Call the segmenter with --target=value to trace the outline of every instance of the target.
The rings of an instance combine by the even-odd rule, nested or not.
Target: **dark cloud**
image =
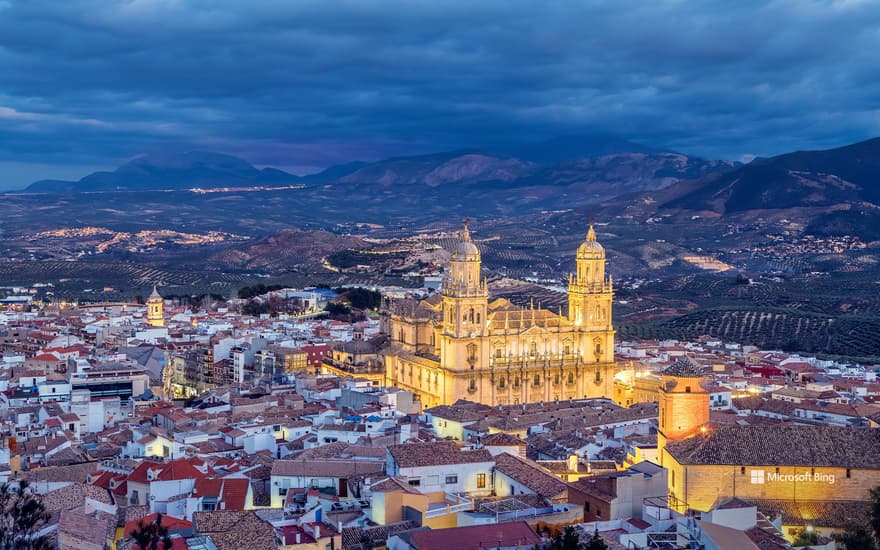
[[[180,148],[211,148],[241,155],[255,162],[306,170],[348,160],[520,141],[593,130],[617,133],[634,140],[712,157],[773,154],[794,149],[837,145],[880,134],[880,7],[869,1],[695,2],[477,1],[411,1],[165,0],[0,0],[0,167],[7,184],[24,185],[36,174],[29,167],[47,166],[46,173],[109,165],[142,152]]]

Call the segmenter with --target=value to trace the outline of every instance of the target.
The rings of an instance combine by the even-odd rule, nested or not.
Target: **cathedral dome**
[[[462,241],[456,245],[452,258],[455,261],[480,261],[480,254],[478,249],[471,239],[467,225],[466,224],[462,232]]]
[[[605,250],[603,246],[596,241],[596,235],[591,223],[587,234],[586,239],[579,247],[577,253],[577,259],[605,259]]]

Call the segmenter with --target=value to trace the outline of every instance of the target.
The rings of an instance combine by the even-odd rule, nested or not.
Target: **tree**
[[[139,520],[138,527],[130,535],[134,540],[137,545],[139,550],[169,550],[172,546],[172,542],[170,537],[168,528],[162,524],[162,514],[158,513],[156,519],[152,522],[148,524],[144,523],[143,519]]]
[[[552,539],[541,548],[544,550],[607,550],[608,548],[603,538],[596,531],[588,541],[582,541],[580,537],[580,531],[574,526],[568,525],[562,531],[557,533]]]
[[[54,547],[53,542],[48,537],[36,535],[50,518],[50,514],[46,510],[42,500],[29,490],[27,481],[21,481],[16,486],[5,482],[0,488],[0,549],[47,550]]]
[[[877,550],[870,533],[864,526],[858,525],[853,525],[848,527],[841,533],[836,533],[832,536],[837,542],[841,543],[846,550]]]
[[[819,537],[815,532],[804,529],[799,529],[794,534],[793,546],[798,547],[816,545],[819,541]]]
[[[608,550],[608,547],[604,539],[596,531],[585,546],[586,550]]]

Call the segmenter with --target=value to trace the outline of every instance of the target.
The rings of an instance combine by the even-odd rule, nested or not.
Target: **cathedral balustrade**
[[[598,283],[580,284],[573,282],[569,285],[569,290],[581,294],[606,294],[613,293],[613,286],[611,282]]]

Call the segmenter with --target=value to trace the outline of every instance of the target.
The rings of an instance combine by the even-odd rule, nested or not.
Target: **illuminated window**
[[[480,474],[477,474],[477,488],[481,489],[486,487],[486,474],[482,473],[478,473]]]

